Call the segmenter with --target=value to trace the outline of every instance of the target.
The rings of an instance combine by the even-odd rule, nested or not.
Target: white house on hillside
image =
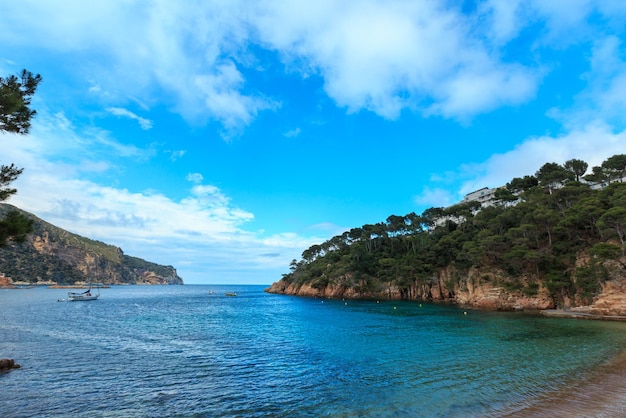
[[[482,207],[492,206],[495,202],[495,193],[498,188],[489,188],[485,187],[467,194],[466,194],[461,203],[464,203],[474,201],[480,202]]]

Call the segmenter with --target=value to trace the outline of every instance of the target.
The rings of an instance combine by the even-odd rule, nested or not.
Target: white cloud
[[[464,15],[457,9],[440,3],[422,0],[341,2],[326,0],[311,2],[267,0],[254,2],[213,0],[185,2],[104,2],[96,6],[76,1],[46,4],[34,0],[19,2],[5,2],[0,8],[0,14],[11,19],[0,19],[0,33],[5,43],[13,45],[31,42],[31,47],[43,47],[75,56],[83,71],[89,72],[89,90],[108,102],[152,102],[151,93],[155,86],[169,93],[167,104],[189,120],[203,123],[211,118],[223,124],[226,137],[249,125],[261,111],[279,109],[281,102],[249,87],[243,75],[243,67],[256,68],[256,59],[248,50],[251,44],[279,52],[288,68],[305,77],[315,73],[323,78],[325,91],[337,104],[351,112],[367,109],[386,118],[394,119],[406,108],[453,118],[464,118],[505,105],[521,103],[534,96],[540,74],[537,70],[500,60],[499,51],[479,36],[475,29],[475,15]],[[518,8],[494,1],[495,18],[492,30],[499,39],[510,39],[525,22],[519,20]],[[144,129],[149,129],[151,122],[117,106],[111,107],[118,115],[136,119]],[[85,61],[85,51],[100,51]]]
[[[110,107],[105,110],[115,116],[124,117],[135,120],[139,123],[140,127],[144,130],[148,130],[152,128],[153,124],[151,120],[143,118],[128,110],[123,108],[115,107]]]
[[[486,162],[462,168],[458,174],[460,178],[468,178],[467,174],[471,172],[471,178],[464,181],[460,189],[460,196],[483,187],[495,187],[504,185],[515,177],[522,177],[526,175],[533,175],[544,163],[551,162],[561,164],[570,159],[574,158],[586,161],[589,165],[589,173],[592,166],[598,166],[607,158],[613,155],[626,153],[626,131],[614,132],[608,126],[601,122],[596,122],[558,137],[545,136],[530,138],[510,151],[503,154],[494,154]]]
[[[293,233],[270,235],[246,229],[254,214],[236,206],[232,199],[216,186],[202,183],[204,177],[199,173],[189,173],[186,178],[194,184],[176,200],[160,192],[146,190],[134,191],[89,180],[89,174],[98,171],[101,180],[112,174],[113,164],[100,159],[111,151],[111,147],[99,151],[100,138],[79,131],[62,113],[51,117],[41,111],[30,135],[26,139],[10,133],[3,139],[12,144],[3,153],[3,159],[27,168],[14,184],[19,192],[7,202],[31,212],[53,224],[78,234],[119,246],[128,254],[159,263],[177,266],[181,276],[188,282],[255,282],[270,283],[279,279],[291,260],[298,257],[302,250],[321,238],[305,238]]]
[[[418,1],[385,2],[369,1],[354,3],[320,1],[303,5],[299,2],[265,2],[253,24],[258,27],[261,40],[282,52],[285,62],[299,64],[301,68],[324,77],[326,93],[340,105],[351,111],[367,109],[387,118],[396,118],[404,108],[413,108],[450,117],[464,117],[495,108],[499,105],[523,102],[534,95],[538,76],[536,71],[519,65],[502,63],[472,34],[470,21],[453,9],[444,10],[438,3]],[[476,88],[482,88],[477,96]]]
[[[274,109],[279,106],[277,102],[257,97],[243,95],[240,91],[244,83],[243,77],[232,62],[215,65],[213,74],[199,75],[195,77],[194,84],[196,90],[204,94],[204,106],[214,118],[222,122],[226,129],[231,130],[239,127],[249,125],[252,120],[261,110]]]
[[[299,136],[301,132],[301,129],[299,128],[295,128],[284,133],[283,136],[288,137],[286,138],[291,138]]]
[[[94,170],[86,168],[101,167],[96,171],[103,171],[102,167],[111,167],[110,161],[118,157],[139,160],[145,160],[155,155],[155,150],[151,148],[140,148],[130,144],[124,144],[120,142],[108,131],[91,126],[80,128],[62,112],[48,114],[48,110],[45,106],[39,108],[31,130],[31,134],[26,137],[19,137],[7,134],[3,140],[12,146],[4,148],[2,159],[13,160],[25,160],[24,167],[32,167],[39,164],[45,164],[48,170],[61,170],[65,173],[76,173]],[[108,161],[103,161],[100,155],[107,155]],[[35,162],[34,158],[41,159]]]
[[[545,28],[536,40],[540,44],[553,42],[567,46],[580,37],[591,37],[589,16],[595,12],[618,28],[626,15],[626,3],[618,1],[571,0],[566,2],[531,0],[484,0],[473,14],[462,14],[460,9],[443,3],[420,0],[339,2],[331,0],[311,2],[268,0],[254,2],[213,0],[184,2],[106,2],[94,5],[76,1],[46,4],[33,0],[5,2],[0,7],[0,25],[0,34],[6,44],[38,46],[84,58],[84,51],[98,50],[101,55],[84,61],[82,71],[89,71],[90,90],[108,103],[130,101],[144,104],[152,101],[151,92],[155,86],[171,94],[166,104],[191,121],[217,120],[224,126],[226,138],[246,127],[264,110],[275,110],[281,106],[279,101],[248,85],[242,71],[245,67],[259,71],[249,46],[253,44],[279,53],[288,69],[303,76],[318,75],[323,79],[325,91],[338,105],[353,113],[365,109],[394,120],[405,109],[417,110],[425,114],[464,119],[499,107],[523,103],[534,97],[546,63],[531,68],[525,63],[502,60],[502,50],[528,26],[538,24]],[[150,129],[152,122],[118,106],[108,107],[112,113],[137,120],[142,129]]]
[[[0,34],[5,42],[15,45],[43,48],[75,57],[77,70],[89,74],[89,92],[108,103],[133,101],[143,103],[152,101],[151,91],[156,86],[172,95],[164,105],[174,108],[189,120],[203,122],[210,118],[220,121],[229,132],[245,126],[262,110],[276,108],[276,102],[254,92],[242,93],[246,82],[228,55],[235,55],[245,42],[247,30],[243,20],[246,7],[239,1],[193,1],[182,3],[162,1],[145,3],[129,1],[123,2],[106,2],[95,5],[69,0],[54,5],[26,0],[18,5],[10,2],[0,5]],[[150,121],[136,118],[144,129],[149,127]],[[99,51],[87,59],[86,51]]]
[[[445,207],[451,205],[457,201],[456,197],[448,190],[438,188],[424,187],[419,195],[414,198],[415,203],[420,206],[433,207]]]
[[[522,6],[523,0],[486,0],[479,5],[479,13],[483,21],[487,23],[486,35],[491,38],[494,43],[501,45],[517,37],[523,23],[523,19],[521,15],[527,8]]]
[[[626,153],[626,131],[613,132],[612,128],[599,120],[557,137],[548,136],[532,137],[527,139],[508,152],[493,155],[483,162],[463,165],[454,172],[449,172],[444,175],[432,175],[429,186],[423,188],[421,192],[414,200],[418,206],[433,207],[445,207],[461,201],[466,194],[484,187],[496,187],[503,186],[515,177],[523,177],[527,175],[534,175],[541,166],[549,162],[560,164],[574,158],[585,161],[589,165],[588,174],[592,167],[601,165],[604,160],[613,155]]]
[[[588,174],[592,167],[601,165],[604,160],[615,154],[626,154],[626,130],[616,132],[603,122],[596,121],[557,137],[545,136],[529,138],[506,153],[495,154],[482,163],[466,164],[460,167],[454,172],[432,176],[429,186],[423,188],[420,194],[413,199],[418,206],[435,207],[445,207],[458,202],[468,193],[486,187],[498,187],[504,185],[514,178],[534,174],[544,164],[550,162],[561,164],[570,159],[581,159],[589,164]]]
[[[193,183],[199,184],[200,183],[203,181],[203,177],[202,174],[198,173],[189,173],[186,178],[189,181]]]
[[[243,229],[244,225],[253,218],[253,214],[236,207],[217,187],[209,185],[195,185],[183,199],[176,201],[160,193],[138,192],[104,186],[88,181],[75,180],[47,171],[41,171],[48,165],[44,163],[40,170],[31,164],[16,183],[19,193],[8,202],[22,208],[26,208],[49,222],[75,233],[119,246],[128,254],[164,264],[175,265],[184,279],[202,281],[202,271],[224,272],[224,277],[211,280],[259,281],[259,275],[273,271],[274,276],[266,278],[266,283],[278,280],[290,261],[313,241],[293,234],[283,234],[266,237]]]
[[[626,111],[626,62],[621,58],[626,50],[620,39],[614,36],[608,36],[596,40],[591,51],[590,66],[589,71],[581,76],[587,83],[585,89],[579,93],[572,108],[564,110],[553,110],[551,114],[558,118],[572,129],[577,129],[594,120],[601,119],[616,126],[626,127],[623,116]]]
[[[174,162],[183,157],[186,153],[186,151],[184,150],[178,150],[174,151],[165,151],[170,154],[170,158],[169,156],[170,161]]]

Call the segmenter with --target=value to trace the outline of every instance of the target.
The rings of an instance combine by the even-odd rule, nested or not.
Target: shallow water
[[[23,368],[0,375],[0,384],[6,396],[0,397],[0,416],[123,416],[127,417],[162,416],[323,416],[336,417],[397,416],[444,417],[542,413],[542,406],[565,397],[582,380],[593,387],[598,369],[612,370],[610,362],[626,345],[626,323],[549,318],[524,314],[466,311],[450,306],[405,302],[324,300],[265,294],[262,286],[126,286],[100,290],[101,299],[91,302],[56,302],[68,293],[61,289],[0,290],[0,357],[14,358]],[[238,291],[238,297],[225,297],[226,291]]]

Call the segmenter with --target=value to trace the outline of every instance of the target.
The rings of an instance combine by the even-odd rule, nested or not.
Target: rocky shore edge
[[[323,286],[314,286],[309,283],[292,283],[281,280],[272,284],[264,292],[297,296],[355,299],[369,299],[383,297],[390,300],[406,300],[451,303],[464,308],[494,311],[523,311],[553,317],[616,321],[626,321],[626,277],[620,275],[602,283],[599,293],[591,300],[582,300],[566,297],[557,305],[545,287],[540,286],[535,295],[528,295],[518,291],[511,291],[500,285],[496,285],[494,280],[481,280],[480,271],[471,271],[467,279],[457,283],[452,290],[445,284],[452,282],[453,275],[441,273],[434,282],[427,285],[411,287],[408,292],[403,292],[396,286],[391,285],[377,293],[359,292],[357,288],[330,283]]]
[[[15,363],[13,359],[2,358],[1,360],[0,358],[0,372],[3,372],[8,371],[12,369],[18,369],[21,367],[20,365]]]
[[[550,317],[565,318],[579,319],[596,320],[613,321],[626,322],[626,316],[620,315],[609,315],[586,312],[570,310],[556,309],[550,309],[548,310],[541,310],[539,314]]]
[[[624,417],[626,410],[626,350],[622,350],[611,359],[597,366],[585,373],[565,382],[560,388],[544,393],[529,404],[513,405],[507,410],[502,411],[499,416],[505,416],[509,418],[546,417]]]

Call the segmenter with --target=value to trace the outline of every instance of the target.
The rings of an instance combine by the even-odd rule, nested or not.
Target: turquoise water
[[[410,416],[440,417],[497,415],[515,405],[530,404],[550,391],[565,389],[570,381],[607,362],[626,346],[626,323],[547,318],[517,313],[493,313],[463,310],[450,306],[404,302],[348,301],[301,298],[263,293],[263,286],[127,286],[102,289],[98,302],[58,302],[68,291],[42,288],[0,291],[0,357],[14,358],[23,368],[0,375],[0,417],[60,416],[153,417],[177,416],[222,417],[230,416],[327,417]],[[225,297],[226,291],[238,291],[238,297]]]

